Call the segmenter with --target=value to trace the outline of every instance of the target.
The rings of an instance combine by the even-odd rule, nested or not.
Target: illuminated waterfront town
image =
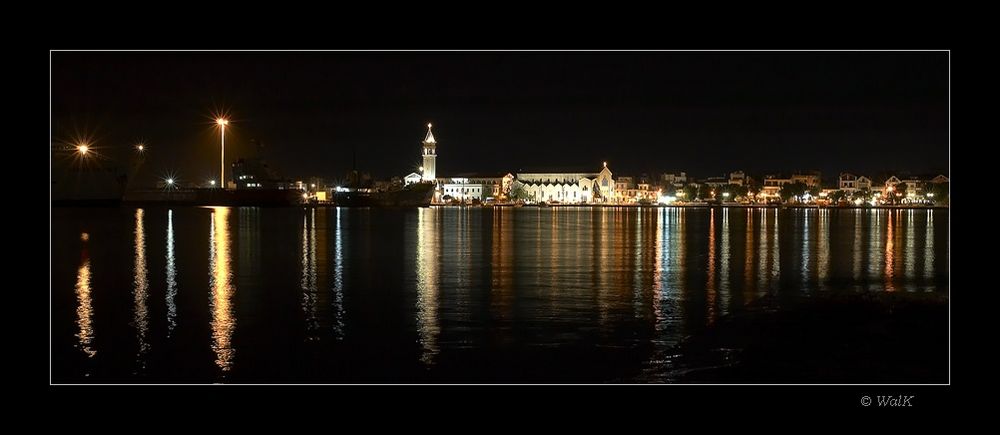
[[[869,388],[857,396],[831,394],[860,408],[885,385],[950,383],[950,195],[949,52],[229,52],[53,51],[51,57],[50,384],[552,384],[854,384]]]
[[[240,157],[230,163],[225,190],[261,193],[279,191],[292,203],[340,206],[371,205],[550,206],[582,205],[593,206],[773,206],[778,205],[832,207],[911,207],[948,206],[949,180],[947,174],[857,174],[846,171],[826,180],[819,170],[791,170],[785,173],[749,174],[739,169],[722,175],[697,178],[683,171],[646,174],[615,175],[607,161],[589,168],[543,168],[496,173],[483,173],[468,171],[475,168],[456,168],[451,174],[438,174],[439,147],[431,124],[427,124],[426,134],[420,145],[422,165],[409,174],[378,180],[366,173],[354,170],[335,181],[329,176],[312,176],[299,180],[281,179],[263,159]],[[216,193],[219,186],[215,179],[184,185],[167,176],[158,183],[159,190],[122,190],[124,201],[181,201],[192,198],[192,192]],[[87,143],[69,147],[83,160],[91,153]],[[394,194],[395,199],[382,202],[364,200],[373,196]],[[220,118],[218,122],[223,151],[225,129],[229,122]],[[206,196],[225,204],[224,196]],[[220,159],[220,173],[225,174],[225,161]],[[134,149],[144,154],[144,145],[138,144]],[[254,196],[247,196],[248,205],[252,205]],[[442,161],[449,168],[446,151]],[[283,196],[257,196],[272,199]]]

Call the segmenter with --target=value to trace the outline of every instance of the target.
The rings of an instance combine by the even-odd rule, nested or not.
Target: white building
[[[742,186],[746,184],[746,176],[744,171],[735,171],[730,173],[729,178],[729,184]]]
[[[569,171],[563,172],[519,172],[516,176],[517,182],[521,184],[528,197],[537,202],[582,203],[600,203],[615,202],[615,183],[612,173],[605,163],[600,172]]]
[[[780,199],[780,191],[783,185],[793,183],[792,179],[774,175],[769,175],[764,178],[762,188],[758,196],[762,201],[770,201]]]
[[[856,180],[855,185],[856,189],[861,190],[872,190],[872,180],[865,176],[859,176]]]
[[[409,174],[403,178],[404,182],[404,185],[408,185],[421,182],[423,180],[423,176],[418,173],[414,172]]]
[[[850,193],[852,193],[859,189],[857,185],[858,177],[853,174],[847,173],[841,173],[838,180],[838,189]]]
[[[818,171],[804,171],[795,173],[791,177],[791,182],[795,183],[799,182],[804,184],[810,188],[817,188],[821,187],[821,173]]]
[[[672,173],[665,173],[661,175],[661,183],[664,185],[673,185],[677,187],[681,187],[688,183],[688,178],[686,172],[681,172],[676,174]]]
[[[510,173],[500,174],[489,174],[467,173],[454,176],[437,178],[438,188],[441,201],[445,202],[454,199],[465,202],[474,200],[485,201],[501,201],[506,200],[514,180],[514,176]]]

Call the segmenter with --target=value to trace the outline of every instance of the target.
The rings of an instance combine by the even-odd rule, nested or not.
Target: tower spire
[[[432,125],[433,124],[429,123],[427,125],[428,129],[424,140],[422,141],[425,143],[436,143],[436,142],[432,133]]]
[[[424,181],[434,181],[436,178],[436,141],[431,130],[432,124],[428,123],[427,126],[428,129],[422,144],[422,152],[423,162],[422,177]]]

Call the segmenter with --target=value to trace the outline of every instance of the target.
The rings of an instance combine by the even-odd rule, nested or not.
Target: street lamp
[[[142,153],[144,150],[144,144],[140,143],[136,145],[136,150],[140,153]]]
[[[220,174],[220,182],[225,189],[224,166],[225,127],[228,125],[229,120],[222,118],[218,118],[216,121],[220,128],[221,146]]]
[[[89,151],[90,148],[89,148],[88,144],[83,143],[85,144],[79,144],[76,148],[78,152],[82,155],[86,155]]]
[[[214,187],[216,185],[216,181],[214,180],[210,180],[210,185]]]
[[[724,192],[723,195],[723,197],[728,198],[730,195],[730,193],[728,192]]]

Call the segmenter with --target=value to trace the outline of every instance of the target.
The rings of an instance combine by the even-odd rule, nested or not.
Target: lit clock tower
[[[436,176],[436,142],[431,130],[432,125],[429,123],[427,124],[428,130],[423,141],[423,168],[422,177],[423,181],[434,181]]]

